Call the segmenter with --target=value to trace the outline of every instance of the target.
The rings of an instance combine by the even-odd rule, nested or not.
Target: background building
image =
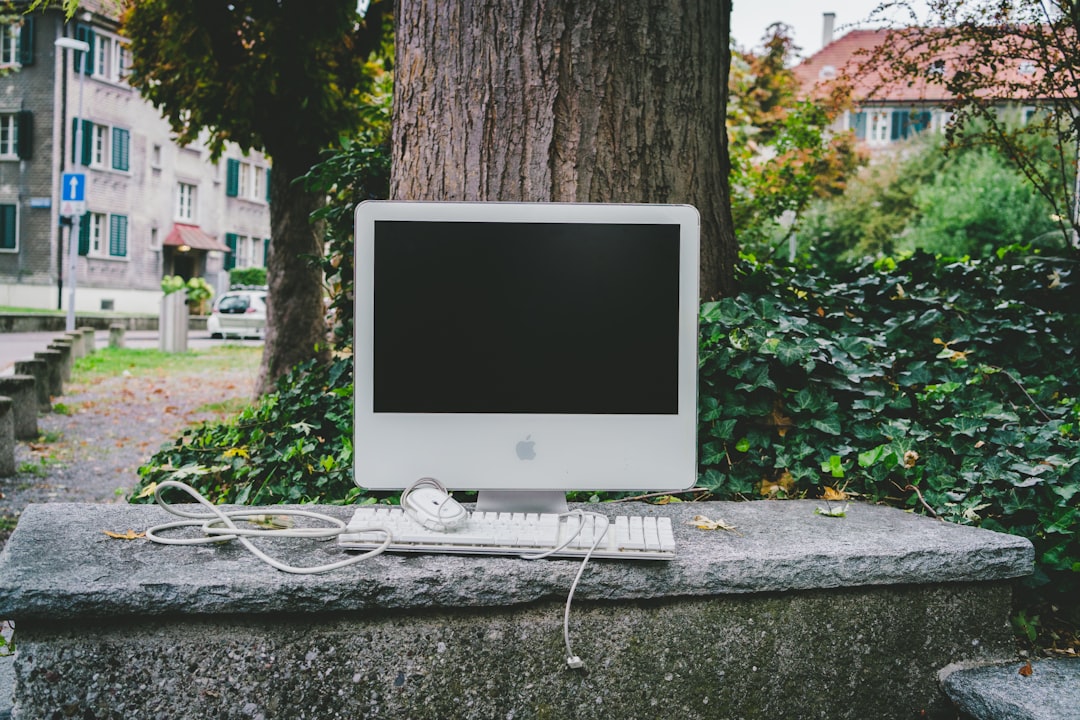
[[[118,32],[114,6],[102,0],[84,0],[71,22],[57,8],[18,17],[0,29],[0,219],[0,305],[41,308],[67,307],[67,244],[71,228],[62,225],[60,179],[63,172],[85,172],[87,212],[80,220],[76,309],[156,312],[163,275],[201,276],[220,291],[227,287],[229,268],[263,265],[270,234],[268,195],[270,161],[257,151],[245,155],[232,145],[216,163],[202,143],[181,148],[173,143],[167,122],[125,82],[131,56]],[[86,41],[90,47],[88,55],[54,45],[61,36]],[[83,128],[81,146],[75,147],[77,122]],[[83,113],[78,118],[81,91]]]

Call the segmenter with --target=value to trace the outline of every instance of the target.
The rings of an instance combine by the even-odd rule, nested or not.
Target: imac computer
[[[421,478],[434,477],[449,489],[478,490],[478,509],[542,512],[564,510],[566,491],[678,491],[696,482],[696,444],[699,217],[695,208],[680,205],[422,202],[375,201],[361,204],[356,211],[355,358],[355,483],[367,489],[403,489]]]

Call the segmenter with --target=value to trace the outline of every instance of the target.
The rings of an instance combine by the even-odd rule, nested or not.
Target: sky
[[[879,4],[880,0],[732,0],[731,22],[733,39],[736,45],[744,49],[751,49],[758,47],[767,27],[774,22],[784,22],[794,28],[795,44],[801,48],[802,58],[810,55],[822,48],[823,13],[835,12],[835,36],[839,37],[847,31],[844,26],[864,22]],[[914,2],[913,6],[922,14],[924,6],[923,2]]]

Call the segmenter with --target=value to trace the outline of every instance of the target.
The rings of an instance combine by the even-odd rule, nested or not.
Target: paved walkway
[[[150,373],[108,378],[91,383],[68,383],[62,401],[72,414],[47,413],[39,416],[40,441],[16,443],[16,463],[21,467],[34,467],[36,472],[22,472],[14,478],[0,480],[0,517],[17,517],[28,503],[69,502],[124,503],[124,495],[138,482],[137,470],[161,445],[173,441],[185,427],[221,416],[221,403],[227,408],[251,397],[258,368],[258,352],[252,351],[239,360],[234,368],[207,373],[195,360],[187,370],[166,375]],[[33,333],[29,334],[0,334],[0,366],[4,363],[11,348],[19,348],[11,364],[44,348],[58,333]],[[10,690],[14,684],[13,659],[0,657],[0,720],[7,720],[11,711]],[[128,332],[125,338],[129,347],[157,348],[157,332]],[[207,334],[192,333],[188,340],[190,349],[220,345],[222,340],[210,340]],[[98,347],[107,346],[107,333],[96,333]],[[244,345],[259,346],[262,342],[245,340]],[[11,629],[4,626],[4,635],[11,636]],[[20,343],[8,343],[17,335]]]

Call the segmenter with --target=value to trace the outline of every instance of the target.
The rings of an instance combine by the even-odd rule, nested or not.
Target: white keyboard
[[[385,540],[385,533],[365,529],[379,527],[390,531],[392,539],[387,551],[430,553],[519,555],[539,554],[558,547],[569,540],[568,546],[554,553],[554,557],[583,557],[592,546],[598,531],[603,531],[604,521],[591,515],[563,516],[552,514],[471,512],[462,526],[446,532],[427,529],[412,519],[400,507],[368,506],[357,508],[345,532],[339,536],[339,544],[346,548],[369,550],[380,546]],[[591,556],[598,558],[669,560],[675,557],[675,542],[670,517],[618,516],[610,518],[606,534]]]

